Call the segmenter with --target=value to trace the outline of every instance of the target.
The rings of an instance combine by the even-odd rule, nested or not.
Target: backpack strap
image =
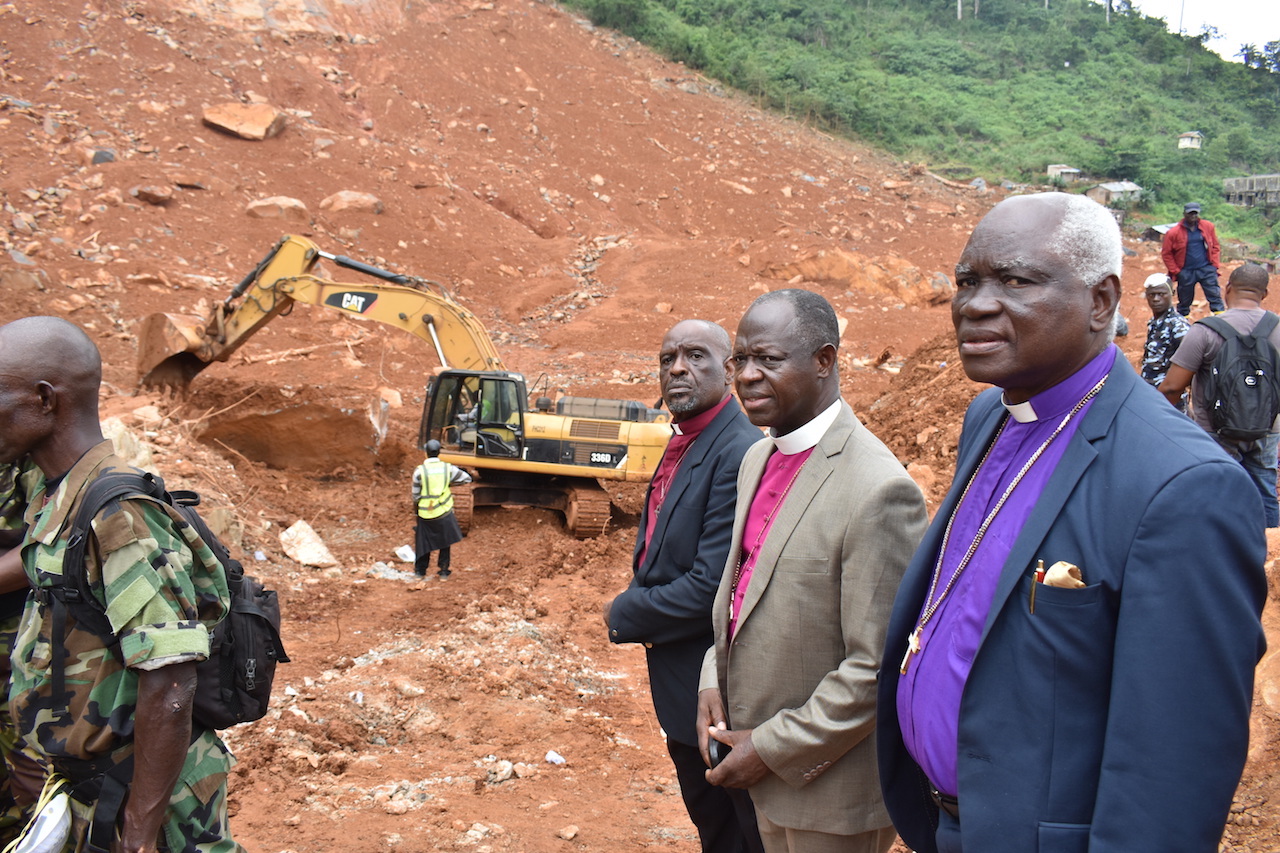
[[[112,764],[108,755],[93,760],[61,759],[55,763],[57,771],[71,782],[69,795],[84,805],[93,807],[93,814],[85,838],[84,853],[111,853],[133,778],[136,750],[118,763]],[[193,721],[190,743],[194,744],[206,729]]]
[[[1224,319],[1219,316],[1209,316],[1197,321],[1218,334],[1226,340],[1236,337],[1245,337],[1237,329]],[[1266,311],[1263,317],[1248,336],[1256,338],[1268,338],[1280,321],[1280,315],[1270,311]]]
[[[1228,322],[1220,317],[1216,316],[1208,316],[1197,321],[1198,325],[1203,325],[1216,333],[1225,340],[1241,336],[1237,329]]]
[[[100,636],[111,650],[118,650],[118,643],[104,609],[90,590],[85,564],[89,540],[93,534],[92,521],[104,508],[127,497],[142,498],[163,502],[165,493],[162,479],[149,473],[130,471],[111,471],[96,477],[86,488],[75,516],[64,523],[67,544],[63,555],[62,574],[52,577],[47,597],[39,597],[50,607],[52,616],[51,639],[55,647],[51,656],[51,698],[57,705],[59,718],[69,716],[69,697],[66,692],[65,679],[66,650],[63,646],[68,608],[74,611],[77,622]]]
[[[86,834],[84,853],[111,853],[133,777],[135,754],[130,754],[126,759],[113,767],[102,776],[92,820]]]
[[[1270,311],[1266,311],[1264,316],[1255,327],[1251,333],[1255,338],[1268,339],[1280,321],[1280,316]]]
[[[96,477],[87,487],[76,514],[72,520],[68,522],[71,526],[63,561],[63,577],[67,577],[67,566],[81,568],[86,554],[88,536],[92,533],[91,520],[111,503],[127,497],[140,497],[164,503],[166,494],[163,482],[157,475],[139,471],[110,471]],[[80,577],[84,572],[76,572]]]

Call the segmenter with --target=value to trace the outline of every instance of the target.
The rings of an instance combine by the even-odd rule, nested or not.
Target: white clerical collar
[[[771,427],[768,434],[779,452],[785,455],[793,455],[814,448],[837,418],[843,401],[838,397],[834,403],[807,423],[795,430],[783,436],[777,436]]]
[[[1020,423],[1031,423],[1038,420],[1037,413],[1029,400],[1021,403],[1013,404],[1006,402],[1002,394],[1001,401],[1002,403],[1014,420]]]

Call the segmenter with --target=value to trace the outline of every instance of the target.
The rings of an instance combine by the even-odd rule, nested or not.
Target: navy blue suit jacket
[[[1249,477],[1209,436],[1177,411],[1118,355],[1107,382],[1088,410],[1005,563],[961,702],[958,751],[958,791],[963,849],[967,851],[1215,852],[1246,759],[1254,668],[1265,646],[1259,618],[1266,593],[1264,524],[1260,500]],[[998,388],[980,394],[966,414],[953,485],[903,579],[891,618],[879,692],[878,754],[886,804],[899,834],[915,851],[934,851],[937,816],[924,775],[904,747],[897,714],[898,667],[925,597],[945,522],[1005,413]],[[1086,586],[1080,590],[1038,586],[1034,615],[1028,606],[1034,567],[1041,558],[1047,567],[1062,559],[1081,567]]]
[[[714,641],[711,610],[730,549],[736,503],[738,470],[745,451],[762,436],[761,430],[751,423],[733,398],[688,448],[664,501],[643,563],[638,562],[648,520],[649,491],[645,499],[633,561],[634,578],[629,588],[614,600],[610,613],[610,638],[614,643],[646,642],[651,692],[660,723],[670,739],[692,746],[698,744],[695,726],[698,680],[704,654]]]

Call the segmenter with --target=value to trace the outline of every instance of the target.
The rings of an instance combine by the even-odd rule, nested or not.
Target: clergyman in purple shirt
[[[894,604],[879,685],[878,756],[886,806],[902,839],[918,853],[1013,851],[1216,851],[1246,756],[1254,668],[1265,646],[1259,617],[1266,592],[1262,504],[1244,471],[1138,376],[1110,340],[1121,283],[1120,231],[1108,210],[1082,196],[1048,193],[1003,200],[976,226],[957,265],[952,313],[961,362],[969,379],[994,385],[970,405],[959,442],[955,480],[905,575]]]

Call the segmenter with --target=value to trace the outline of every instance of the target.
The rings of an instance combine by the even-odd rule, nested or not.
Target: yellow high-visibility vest
[[[427,519],[440,517],[452,511],[453,507],[453,498],[449,485],[451,477],[451,465],[438,458],[428,458],[418,469],[421,489],[418,500],[417,508],[418,516]]]

